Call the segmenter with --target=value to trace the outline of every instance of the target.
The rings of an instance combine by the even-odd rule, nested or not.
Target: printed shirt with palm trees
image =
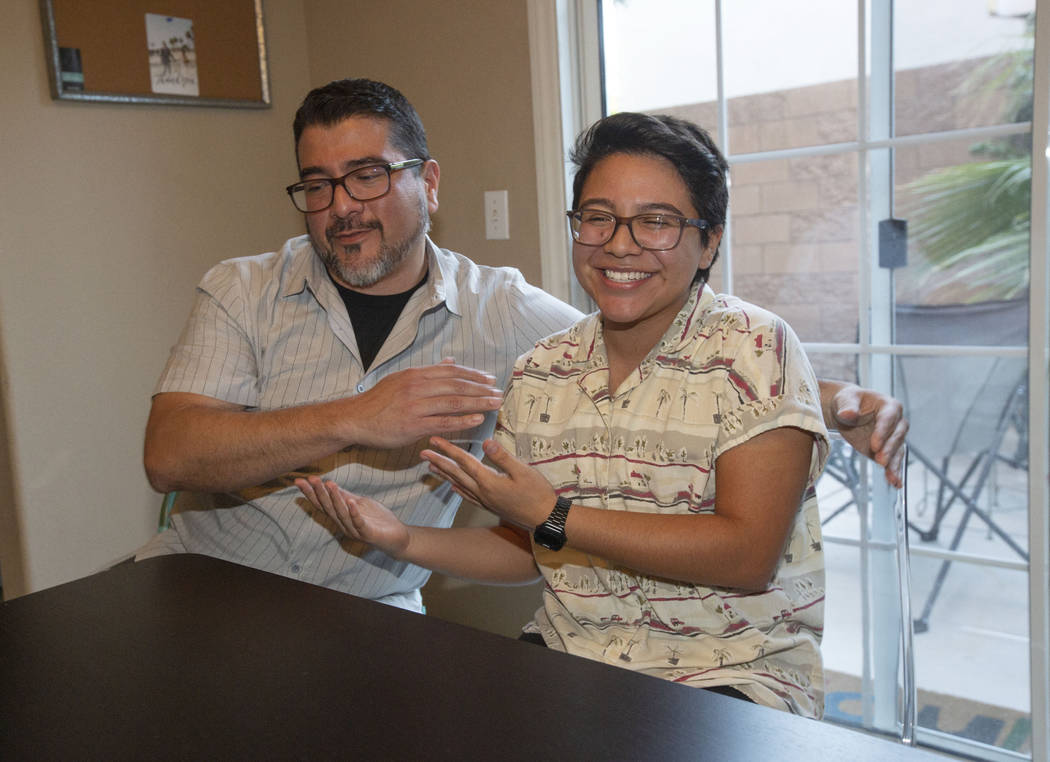
[[[816,378],[795,334],[781,319],[762,309],[705,287],[695,288],[658,345],[612,395],[607,388],[609,375],[598,314],[590,315],[566,331],[545,339],[517,362],[495,433],[502,444],[542,472],[558,492],[575,503],[604,509],[667,514],[714,513],[716,457],[764,431],[789,425],[813,433],[814,443],[807,486],[773,581],[767,590],[755,593],[656,578],[572,549],[571,542],[556,553],[534,544],[535,559],[545,578],[544,604],[527,630],[540,631],[549,647],[674,681],[704,687],[730,684],[757,702],[813,717],[822,714],[823,679],[819,645],[823,626],[824,566],[815,489],[828,449]]]

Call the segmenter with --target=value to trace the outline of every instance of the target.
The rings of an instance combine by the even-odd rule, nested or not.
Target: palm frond
[[[922,290],[934,291],[945,284],[945,277],[954,284],[954,290],[966,293],[971,300],[978,301],[989,299],[1011,299],[1022,295],[1027,291],[1029,268],[1028,257],[1030,240],[1028,228],[1024,227],[1001,233],[990,237],[971,247],[957,251],[936,263],[917,263],[918,287]]]
[[[1012,232],[1023,230],[1026,236],[1029,219],[1031,164],[1027,158],[957,165],[934,171],[903,187],[905,198],[902,203],[909,219],[909,234],[933,264],[954,261],[955,256]]]

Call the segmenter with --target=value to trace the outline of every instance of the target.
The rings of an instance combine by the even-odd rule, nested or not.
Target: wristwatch
[[[546,520],[535,527],[533,538],[537,544],[554,551],[560,550],[566,543],[565,526],[569,510],[572,504],[567,498],[559,496],[552,511]]]

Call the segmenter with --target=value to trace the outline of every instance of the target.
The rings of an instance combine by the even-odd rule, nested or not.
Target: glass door
[[[1033,87],[1036,0],[733,0],[559,0],[563,134],[571,136],[603,113],[628,110],[675,114],[696,121],[713,133],[731,163],[730,219],[721,259],[712,274],[712,286],[769,308],[787,320],[803,340],[818,374],[888,391],[905,402],[912,425],[908,495],[920,744],[991,759],[1047,758],[1044,715],[1047,707],[1045,575],[1030,575],[1034,553],[1045,570],[1045,540],[1030,548],[1030,528],[1046,526],[1046,330],[1028,319],[1047,312],[1045,232],[1033,255],[1032,152],[1043,162],[1047,143],[1044,93]],[[892,499],[877,470],[841,451],[845,470],[823,477],[821,491],[828,582],[824,655],[828,678],[827,719],[894,733],[899,699],[895,617],[879,603],[897,595],[876,551],[889,528],[879,526]],[[1046,231],[1046,210],[1035,204],[1035,229]],[[1029,370],[1030,335],[1041,365]]]

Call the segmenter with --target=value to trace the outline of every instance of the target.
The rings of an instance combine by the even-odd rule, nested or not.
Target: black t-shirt
[[[346,306],[354,331],[364,368],[368,370],[411,296],[417,290],[426,282],[427,277],[425,273],[423,277],[413,288],[401,293],[388,295],[370,295],[348,289],[333,280]]]

